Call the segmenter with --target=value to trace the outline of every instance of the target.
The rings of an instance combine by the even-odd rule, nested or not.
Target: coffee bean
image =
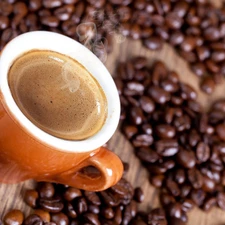
[[[151,98],[147,96],[141,96],[140,99],[140,105],[143,111],[147,113],[149,113],[153,112],[155,108],[155,104]]]
[[[172,195],[165,193],[161,193],[160,197],[160,201],[163,206],[170,205],[168,204],[175,203],[176,200],[175,199]]]
[[[39,184],[38,182],[38,187],[37,187],[39,195],[42,198],[52,198],[54,196],[55,190],[53,184],[45,182],[40,182]]]
[[[169,42],[170,44],[175,46],[180,44],[182,43],[184,39],[184,35],[179,31],[176,31],[172,33],[169,38]]]
[[[114,207],[119,205],[120,201],[119,197],[111,192],[109,191],[102,191],[100,194],[103,199],[104,203],[108,206]]]
[[[206,193],[201,189],[193,189],[191,192],[191,198],[197,206],[202,206],[206,197]]]
[[[186,178],[185,173],[183,169],[177,169],[174,174],[174,178],[177,183],[179,184],[183,184],[185,182]]]
[[[196,155],[197,159],[201,162],[205,162],[209,159],[210,155],[210,149],[208,145],[202,142],[199,142],[196,149]]]
[[[181,204],[177,202],[178,203],[172,203],[167,206],[167,213],[170,217],[181,218],[182,210],[182,206]]]
[[[177,184],[175,184],[177,183],[169,179],[167,179],[166,182],[166,186],[169,192],[174,196],[179,196],[180,194],[180,190]]]
[[[195,63],[191,65],[191,69],[197,76],[201,77],[205,75],[206,73],[206,69],[204,64],[200,62],[196,63]]]
[[[203,178],[199,170],[198,170],[194,168],[193,169],[189,169],[188,172],[188,178],[190,182],[195,189],[198,189],[202,187],[203,183]]]
[[[63,195],[65,199],[65,200],[70,201],[71,201],[78,197],[82,196],[82,194],[80,190],[76,188],[70,187],[68,187],[64,193],[64,195]]]
[[[34,190],[28,190],[25,192],[24,199],[24,200],[30,207],[35,208],[37,206],[38,192]]]
[[[22,225],[24,218],[24,217],[23,213],[19,210],[15,210],[17,209],[13,210],[12,210],[7,213],[6,214],[3,219],[4,224],[7,225]]]
[[[173,217],[172,216],[169,220],[170,224],[177,225],[185,225],[186,223],[181,220],[181,219]]]
[[[171,79],[166,79],[168,80],[163,80],[161,83],[161,87],[166,91],[172,93],[177,92],[179,88],[178,84],[173,82]]]
[[[136,151],[136,154],[138,158],[145,162],[153,163],[157,161],[159,158],[158,154],[156,152],[151,149],[147,147],[142,147]]]
[[[165,124],[160,124],[162,125],[157,125],[155,129],[156,129],[156,134],[161,138],[172,138],[174,137],[176,133],[175,132],[175,128],[172,126]]]
[[[163,139],[155,142],[155,144],[156,150],[159,155],[164,156],[171,156],[175,155],[178,151],[178,144],[176,140],[173,139],[163,140]]]
[[[196,162],[194,153],[191,151],[183,149],[180,149],[177,154],[177,160],[179,164],[186,168],[193,168],[195,166]]]
[[[194,205],[194,202],[190,199],[185,199],[182,203],[182,209],[184,212],[188,212],[193,209]]]
[[[58,225],[67,225],[69,224],[69,220],[67,216],[68,215],[63,214],[65,213],[59,212],[61,213],[56,213],[52,214],[51,218],[52,222],[54,222]]]
[[[148,92],[151,98],[156,102],[160,104],[164,104],[168,101],[170,100],[170,94],[161,88],[156,86],[151,86],[153,87],[149,87]]]
[[[144,39],[143,43],[145,47],[146,46],[148,49],[153,50],[158,50],[162,49],[162,44],[163,46],[162,40],[157,37],[153,36],[145,39]]]
[[[200,61],[204,61],[206,59],[210,57],[210,51],[207,47],[203,46],[200,46],[196,48],[197,55]]]
[[[133,123],[133,124],[138,125],[142,123],[144,119],[144,117],[143,113],[141,109],[137,107],[133,107],[131,108],[131,112],[130,116],[131,120]]]
[[[197,93],[195,91],[190,85],[182,83],[180,86],[182,91],[181,96],[183,99],[196,99],[197,97]]]
[[[48,212],[57,213],[61,211],[63,209],[64,205],[61,200],[57,198],[47,199],[41,198],[39,201],[39,203],[40,207]]]
[[[217,41],[220,37],[220,32],[218,28],[214,27],[209,27],[205,29],[203,34],[206,40],[209,41]]]
[[[35,209],[34,212],[34,214],[40,217],[43,222],[48,223],[50,222],[50,216],[49,212],[47,212],[43,210],[39,209]]]
[[[225,124],[218,124],[216,127],[216,132],[221,140],[224,141],[225,139]]]
[[[84,195],[88,201],[92,204],[96,205],[100,205],[101,203],[101,202],[98,195],[94,192],[86,191],[85,190]]]
[[[183,19],[177,15],[178,14],[171,12],[173,13],[168,13],[166,16],[165,20],[166,24],[169,28],[177,30],[178,29],[180,29],[183,23]]]
[[[26,225],[42,225],[43,223],[43,222],[40,216],[33,214],[29,215],[24,221],[23,224]]]
[[[144,201],[144,195],[143,190],[139,187],[138,187],[134,189],[134,199],[138,202],[140,203]]]
[[[214,197],[208,199],[204,202],[203,209],[203,210],[207,212],[211,210],[213,206],[215,206],[217,202],[216,198]]]
[[[215,88],[215,84],[214,80],[210,77],[207,77],[202,80],[201,87],[202,91],[203,91],[208,94],[212,94]]]
[[[88,206],[88,211],[95,214],[99,214],[100,212],[99,206],[90,204]]]
[[[224,210],[225,210],[225,194],[223,192],[219,192],[217,195],[217,203],[220,208]]]
[[[186,37],[185,37],[181,45],[180,46],[183,51],[189,52],[193,50],[196,46],[196,40],[195,38],[190,36],[190,37],[188,36]]]

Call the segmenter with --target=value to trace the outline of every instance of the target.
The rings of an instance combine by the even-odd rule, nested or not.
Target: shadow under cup
[[[21,35],[9,42],[3,50],[0,59],[0,93],[1,100],[0,111],[0,127],[1,131],[5,131],[0,136],[0,168],[3,172],[0,175],[0,181],[8,183],[13,183],[32,178],[38,180],[59,182],[74,186],[88,190],[101,190],[110,186],[119,180],[122,174],[122,164],[120,160],[116,155],[105,148],[101,147],[109,140],[115,131],[118,125],[120,113],[120,103],[118,93],[114,82],[110,74],[100,60],[90,51],[79,43],[65,36],[51,32],[41,31],[36,31]],[[102,88],[108,104],[106,120],[101,129],[94,135],[84,140],[76,141],[64,140],[51,135],[38,128],[21,112],[13,98],[9,88],[7,76],[10,68],[15,59],[27,52],[32,50],[46,50],[60,53],[61,54],[73,58],[86,68],[97,81]],[[87,182],[87,171],[90,171],[90,167],[93,173]],[[82,170],[84,176],[77,175],[79,170]],[[93,169],[93,167],[97,168],[101,175]],[[89,183],[95,181],[95,185]],[[42,167],[40,170],[40,163]]]

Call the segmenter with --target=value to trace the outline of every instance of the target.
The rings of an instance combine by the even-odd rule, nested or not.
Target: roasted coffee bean
[[[23,224],[26,225],[42,225],[43,223],[43,222],[40,216],[33,214],[29,215],[24,221]]]
[[[184,39],[184,35],[179,31],[176,31],[172,33],[169,38],[169,42],[170,44],[175,46],[180,44],[182,43]]]
[[[140,203],[144,201],[144,195],[143,190],[139,187],[138,187],[134,189],[134,199],[138,202]]]
[[[196,39],[193,37],[191,37],[187,36],[187,38],[186,36],[180,46],[183,51],[189,52],[193,50],[196,46]]]
[[[180,194],[180,190],[177,184],[175,184],[177,183],[169,179],[167,179],[166,182],[166,186],[169,192],[174,196],[179,196]]]
[[[217,195],[217,203],[220,208],[224,210],[225,210],[225,193],[221,192],[220,191]]]
[[[158,154],[162,156],[171,156],[175,155],[178,151],[178,142],[174,139],[169,139],[167,140],[163,139],[155,142],[155,147]]]
[[[181,193],[180,196],[183,198],[187,197],[189,194],[192,188],[191,187],[189,184],[185,184],[183,185],[182,185],[180,189]]]
[[[155,108],[155,104],[151,98],[147,96],[141,96],[139,100],[140,101],[140,105],[143,111],[147,113],[149,113],[153,112]]]
[[[88,207],[88,211],[95,214],[99,214],[100,212],[99,206],[95,205],[90,205],[89,203]]]
[[[170,205],[168,204],[175,203],[176,200],[175,199],[173,196],[166,193],[161,193],[160,197],[160,201],[163,206]]]
[[[189,85],[187,84],[181,83],[181,84],[180,86],[182,91],[181,96],[183,99],[195,99],[197,98],[197,94],[193,88]]]
[[[206,40],[209,41],[217,41],[220,37],[220,32],[218,28],[214,27],[209,27],[205,29],[203,34]]]
[[[114,207],[119,205],[120,204],[120,200],[119,196],[118,196],[114,194],[108,190],[106,191],[104,191],[100,192],[100,194],[105,204],[108,206]]]
[[[42,198],[51,198],[53,197],[55,193],[55,189],[53,185],[53,184],[45,182],[40,182],[39,184],[38,182],[38,187],[37,187],[39,195]]]
[[[195,189],[198,189],[202,187],[203,183],[203,178],[199,170],[198,170],[194,168],[190,169],[188,171],[188,178],[190,182]]]
[[[35,208],[37,206],[38,192],[34,190],[28,190],[25,192],[24,199],[24,200],[30,207]]]
[[[105,207],[101,209],[101,214],[104,218],[108,219],[112,219],[114,216],[114,212],[112,208],[110,207]]]
[[[63,214],[65,213],[59,212],[61,213],[56,213],[52,214],[51,219],[51,221],[56,223],[58,225],[67,225],[69,224],[69,220],[67,216],[68,215]]]
[[[176,29],[174,30],[180,29],[183,23],[183,19],[176,14],[177,13],[171,12],[173,13],[168,13],[165,18],[166,25],[171,29]]]
[[[157,37],[153,36],[148,38],[147,38],[143,40],[144,47],[145,45],[148,49],[153,50],[158,50],[162,49],[163,42],[162,41],[162,40]]]
[[[74,199],[73,202],[73,203],[75,210],[79,215],[87,211],[88,207],[86,199],[83,197],[78,197]]]
[[[64,195],[63,195],[66,201],[71,201],[78,197],[81,197],[82,195],[81,191],[79,189],[71,187],[68,187],[64,193]]]
[[[217,201],[215,197],[210,197],[212,198],[207,199],[204,203],[203,207],[202,207],[204,211],[208,212],[209,211],[213,208],[212,207],[216,206]]]
[[[153,100],[157,103],[161,104],[165,104],[166,102],[170,100],[170,94],[163,89],[162,88],[155,86],[151,86],[153,87],[149,87],[148,92],[148,93]]]
[[[193,189],[191,192],[191,198],[197,206],[200,206],[198,207],[202,206],[206,197],[206,193],[201,189]]]
[[[214,91],[215,87],[215,83],[213,79],[214,78],[209,77],[205,77],[202,81],[201,86],[201,90],[208,94],[212,94]]]
[[[193,168],[195,166],[196,162],[195,156],[193,152],[189,150],[181,149],[180,149],[177,154],[177,160],[180,165],[186,168]]]
[[[23,213],[19,210],[15,210],[17,209],[13,210],[12,210],[5,214],[4,218],[3,219],[4,224],[7,225],[22,225],[24,218],[24,217]]]
[[[133,107],[132,109],[131,107],[131,113],[130,115],[131,121],[134,123],[132,124],[139,125],[143,122],[144,118],[144,117],[143,113],[141,109],[137,107]]]
[[[177,169],[174,174],[174,178],[177,183],[179,184],[183,184],[184,183],[186,179],[185,172],[183,169]]]
[[[34,212],[34,214],[40,217],[43,222],[48,223],[50,222],[50,213],[45,211],[41,209],[35,209]]]
[[[216,127],[216,132],[221,140],[224,141],[225,141],[225,124],[218,124]]]
[[[100,205],[101,203],[101,202],[98,195],[94,192],[86,191],[85,190],[84,195],[88,201],[92,204],[96,205]]]
[[[173,217],[172,217],[170,218],[169,219],[169,223],[175,225],[185,225],[186,223],[181,220],[181,219]]]
[[[175,128],[172,126],[165,124],[160,124],[162,125],[157,125],[155,129],[156,129],[156,134],[161,138],[172,138],[174,137],[176,133],[175,132]]]
[[[155,187],[160,188],[158,187],[162,187],[165,176],[163,175],[154,175],[156,176],[151,175],[150,180],[151,184]]]
[[[88,224],[96,225],[100,225],[101,224],[99,220],[97,215],[95,214],[89,213],[85,213],[83,216],[84,221]]]
[[[194,205],[194,202],[190,199],[185,199],[182,203],[182,210],[186,212],[188,212],[193,209]]]
[[[151,149],[147,147],[142,147],[140,148],[136,151],[136,153],[137,157],[143,161],[146,162],[152,163],[156,162],[159,158],[159,156],[156,152]]]
[[[182,204],[177,202],[176,203],[172,203],[168,205],[166,209],[167,213],[170,217],[181,218],[182,210]]]
[[[41,208],[49,212],[56,213],[60,212],[63,209],[64,205],[62,201],[60,199],[56,198],[57,199],[51,198],[53,199],[46,199],[42,198],[39,200],[39,204]]]

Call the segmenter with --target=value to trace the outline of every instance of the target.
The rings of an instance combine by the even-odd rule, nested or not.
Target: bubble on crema
[[[61,86],[61,90],[68,89],[72,93],[74,93],[79,89],[80,85],[80,80],[76,73],[72,67],[71,63],[68,62],[64,63],[64,64],[62,68],[62,77],[65,85]],[[69,71],[73,71],[72,73]]]

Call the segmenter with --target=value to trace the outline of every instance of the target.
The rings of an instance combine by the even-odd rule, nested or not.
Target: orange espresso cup
[[[7,44],[1,53],[0,60],[0,182],[5,183],[17,183],[29,179],[34,179],[38,181],[43,181],[56,182],[91,191],[97,191],[106,189],[116,183],[122,177],[123,166],[118,156],[102,146],[108,141],[115,131],[119,122],[120,108],[119,96],[116,87],[110,74],[100,60],[90,51],[79,43],[65,36],[51,32],[41,31],[36,31],[23,34],[15,38]],[[102,88],[106,96],[108,104],[108,110],[106,120],[100,131],[91,137],[80,141],[73,141],[61,139],[53,136],[40,129],[31,122],[20,110],[14,100],[10,91],[8,83],[8,72],[15,59],[31,50],[51,50],[66,55],[75,59],[85,67],[95,78]],[[81,172],[84,167],[93,166],[99,171],[98,176],[90,176],[90,174]]]

